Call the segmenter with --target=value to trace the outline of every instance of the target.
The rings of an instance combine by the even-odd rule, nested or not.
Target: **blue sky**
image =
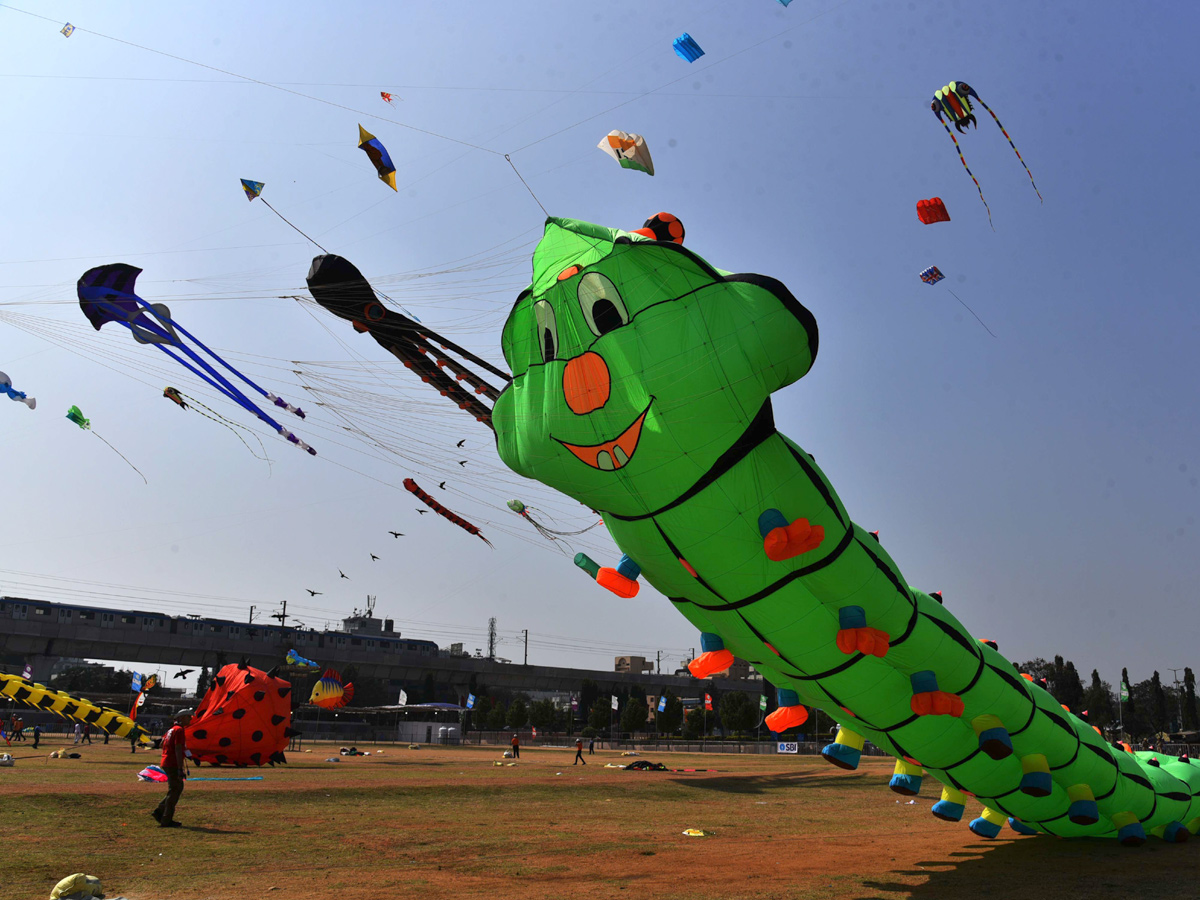
[[[1197,233],[1196,11],[1182,4],[793,2],[668,3],[232,4],[38,3],[0,9],[6,162],[0,269],[0,365],[40,406],[1,405],[7,530],[0,549],[0,592],[237,617],[281,603],[310,626],[338,619],[371,594],[406,634],[481,647],[489,615],[498,617],[504,656],[520,659],[519,629],[531,631],[530,662],[608,668],[614,654],[662,649],[672,669],[699,638],[652,590],[622,602],[601,591],[503,505],[510,495],[537,506],[562,527],[586,527],[586,510],[502,469],[485,431],[410,379],[376,344],[298,300],[315,247],[239,190],[238,178],[263,180],[272,206],[430,325],[498,362],[498,327],[525,281],[543,214],[503,157],[506,152],[549,212],[631,229],[662,208],[685,221],[688,246],[722,268],[777,276],[815,313],[822,352],[810,375],[775,398],[778,427],[817,457],[857,521],[880,534],[912,585],[941,591],[964,625],[1015,659],[1060,653],[1114,681],[1124,665],[1136,680],[1194,660],[1198,525],[1197,310],[1191,267]],[[321,453],[315,461],[290,447],[127,333],[92,332],[75,303],[74,282],[86,268],[119,260],[143,267],[138,290],[266,386],[311,410],[294,429]],[[960,143],[992,209],[995,231],[928,102],[951,79],[968,80],[1007,126],[1045,197],[1044,205],[987,112]],[[426,515],[398,485],[409,474],[428,488],[447,479],[446,504],[481,526],[497,549]],[[224,426],[172,406],[159,395],[171,383],[260,436],[273,463],[256,460]],[[655,177],[620,169],[594,146],[612,128],[644,134],[655,159]],[[380,183],[356,143],[359,122],[383,140],[397,166],[397,194]],[[108,449],[61,418],[72,403],[148,477],[148,486]],[[914,203],[932,195],[945,200],[953,221],[922,227]],[[708,53],[690,66],[669,49],[688,30]],[[607,559],[613,548],[594,532],[574,546]],[[998,335],[991,338],[948,292],[953,289]],[[948,278],[930,288],[916,274],[937,264]]]

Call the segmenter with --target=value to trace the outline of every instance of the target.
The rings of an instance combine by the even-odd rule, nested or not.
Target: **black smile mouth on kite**
[[[653,402],[653,396],[649,404],[627,429],[614,439],[597,444],[584,446],[576,445],[554,438],[580,460],[591,467],[605,471],[616,471],[627,465],[634,455],[640,439],[645,418]]]

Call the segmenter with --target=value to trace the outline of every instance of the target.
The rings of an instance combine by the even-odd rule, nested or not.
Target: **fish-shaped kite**
[[[396,191],[395,168],[388,152],[381,142],[373,135],[359,124],[359,147],[367,154],[375,168],[381,181],[382,181]]]
[[[286,664],[290,666],[313,668],[319,668],[319,664],[316,662],[301,656],[293,649],[289,649],[286,658]]]
[[[328,668],[314,686],[310,698],[310,702],[320,707],[332,710],[346,706],[354,695],[354,687],[352,683],[343,684],[339,672]]]

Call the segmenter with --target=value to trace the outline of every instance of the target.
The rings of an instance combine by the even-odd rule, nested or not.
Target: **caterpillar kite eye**
[[[557,281],[563,281],[568,279],[579,273],[582,269],[577,265],[573,265],[563,270],[557,277]]]

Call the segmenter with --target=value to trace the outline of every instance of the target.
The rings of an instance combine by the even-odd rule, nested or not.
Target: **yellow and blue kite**
[[[378,174],[379,179],[396,191],[395,169],[387,150],[377,138],[359,124],[359,147],[368,155]]]

